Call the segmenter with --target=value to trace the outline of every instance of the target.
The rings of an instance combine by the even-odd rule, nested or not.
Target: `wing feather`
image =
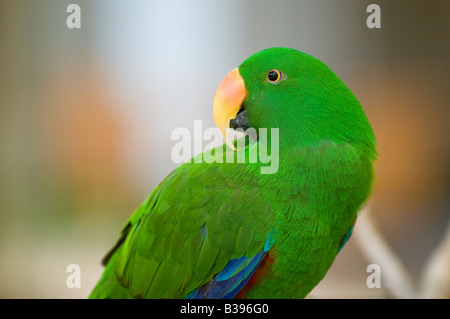
[[[265,254],[265,242],[273,226],[274,221],[270,207],[258,190],[258,179],[251,174],[259,174],[258,168],[251,172],[247,164],[217,164],[209,163],[186,163],[180,166],[165,179],[133,214],[124,227],[120,239],[107,256],[104,282],[111,282],[112,278],[105,278],[115,273],[117,282],[135,298],[181,298],[209,283],[227,268],[228,275],[232,267],[227,265],[234,260],[248,261],[233,269],[234,276],[227,278],[228,284],[221,281],[221,285],[213,287],[217,296],[229,294],[243,282],[247,280]],[[101,281],[94,290],[93,295],[100,295]],[[220,149],[215,155],[222,157]],[[227,290],[218,292],[220,286]],[[218,278],[224,278],[223,272]]]

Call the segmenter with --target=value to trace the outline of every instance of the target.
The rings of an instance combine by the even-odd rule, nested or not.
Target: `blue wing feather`
[[[232,260],[228,263],[222,272],[215,276],[207,283],[190,293],[185,299],[230,299],[234,297],[246,283],[257,268],[264,257],[266,253],[263,249],[258,254],[252,257],[243,257]],[[233,275],[232,275],[237,269],[241,269]]]
[[[350,238],[353,231],[354,225],[352,225],[347,232],[342,238],[339,245],[338,249],[338,253],[341,250],[348,241]]]
[[[262,250],[254,256],[248,257],[244,256],[236,259],[230,260],[222,271],[215,276],[207,283],[188,294],[184,299],[231,299],[242,289],[258,267],[269,249],[272,247],[274,242],[272,233],[270,233]]]

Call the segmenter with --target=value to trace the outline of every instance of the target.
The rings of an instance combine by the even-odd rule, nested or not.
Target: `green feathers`
[[[182,298],[196,288],[206,283],[223,269],[229,260],[247,255],[253,256],[263,249],[267,237],[274,223],[267,204],[258,192],[258,185],[251,181],[239,182],[235,180],[236,168],[232,169],[231,164],[207,164],[206,169],[202,164],[187,163],[182,165],[169,175],[155,190],[130,219],[128,224],[124,229],[126,239],[118,246],[115,252],[117,260],[110,260],[106,267],[115,269],[114,274],[121,283],[115,283],[127,288],[131,296],[137,298]],[[90,298],[104,297],[100,294],[108,283],[100,281]],[[114,293],[108,297],[115,298]]]
[[[358,211],[370,195],[373,177],[372,161],[376,158],[375,137],[359,102],[339,78],[323,63],[309,55],[288,48],[272,48],[256,53],[241,64],[238,71],[245,85],[246,95],[235,123],[247,123],[253,129],[279,129],[279,139],[279,168],[274,174],[261,174],[262,162],[226,163],[226,154],[233,151],[225,145],[204,153],[208,161],[185,163],[174,170],[153,192],[129,219],[117,244],[106,257],[106,269],[90,298],[172,298],[220,296],[232,296],[239,292],[239,297],[256,298],[302,298],[324,277],[356,219]],[[276,135],[259,135],[256,144],[248,144],[236,151],[237,158],[245,158],[253,147],[271,145],[270,140]]]
[[[258,52],[241,64],[239,71],[244,80],[249,96],[244,102],[244,107],[247,111],[250,126],[257,129],[262,128],[280,128],[280,143],[282,147],[304,146],[317,144],[327,140],[342,144],[347,143],[364,147],[369,158],[375,159],[375,138],[371,127],[363,111],[359,102],[341,80],[321,61],[307,54],[288,48],[272,48]],[[273,69],[280,70],[285,78],[275,85],[266,80],[268,71]]]

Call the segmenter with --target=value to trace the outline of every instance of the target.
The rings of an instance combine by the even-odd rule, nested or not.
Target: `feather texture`
[[[272,48],[255,54],[241,64],[239,72],[245,83],[247,96],[242,106],[251,128],[268,130],[269,134],[259,134],[256,142],[252,144],[245,138],[246,144],[235,152],[224,145],[197,155],[193,160],[180,166],[169,175],[136,210],[126,223],[116,244],[104,258],[105,270],[90,298],[231,298],[235,297],[256,298],[303,298],[325,275],[339,251],[349,238],[358,212],[369,196],[373,180],[372,161],[376,159],[375,137],[359,102],[341,80],[323,63],[311,56],[292,49]],[[259,157],[254,161],[228,162],[229,158],[249,159],[254,149],[272,154],[279,150],[275,174],[261,174],[261,168],[269,165]],[[283,79],[275,84],[265,80],[267,72],[273,69],[281,70]],[[279,130],[279,135],[271,133],[273,129]]]

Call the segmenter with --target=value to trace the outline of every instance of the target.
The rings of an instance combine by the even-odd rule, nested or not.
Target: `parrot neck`
[[[354,220],[359,207],[369,195],[373,176],[373,169],[370,156],[349,144],[338,144],[327,140],[316,144],[295,146],[280,145],[279,152],[279,170],[273,174],[262,175],[267,192],[270,197],[275,198],[277,203],[286,203],[289,209],[283,208],[285,217],[292,221],[306,217],[322,216],[333,221],[344,219]]]

